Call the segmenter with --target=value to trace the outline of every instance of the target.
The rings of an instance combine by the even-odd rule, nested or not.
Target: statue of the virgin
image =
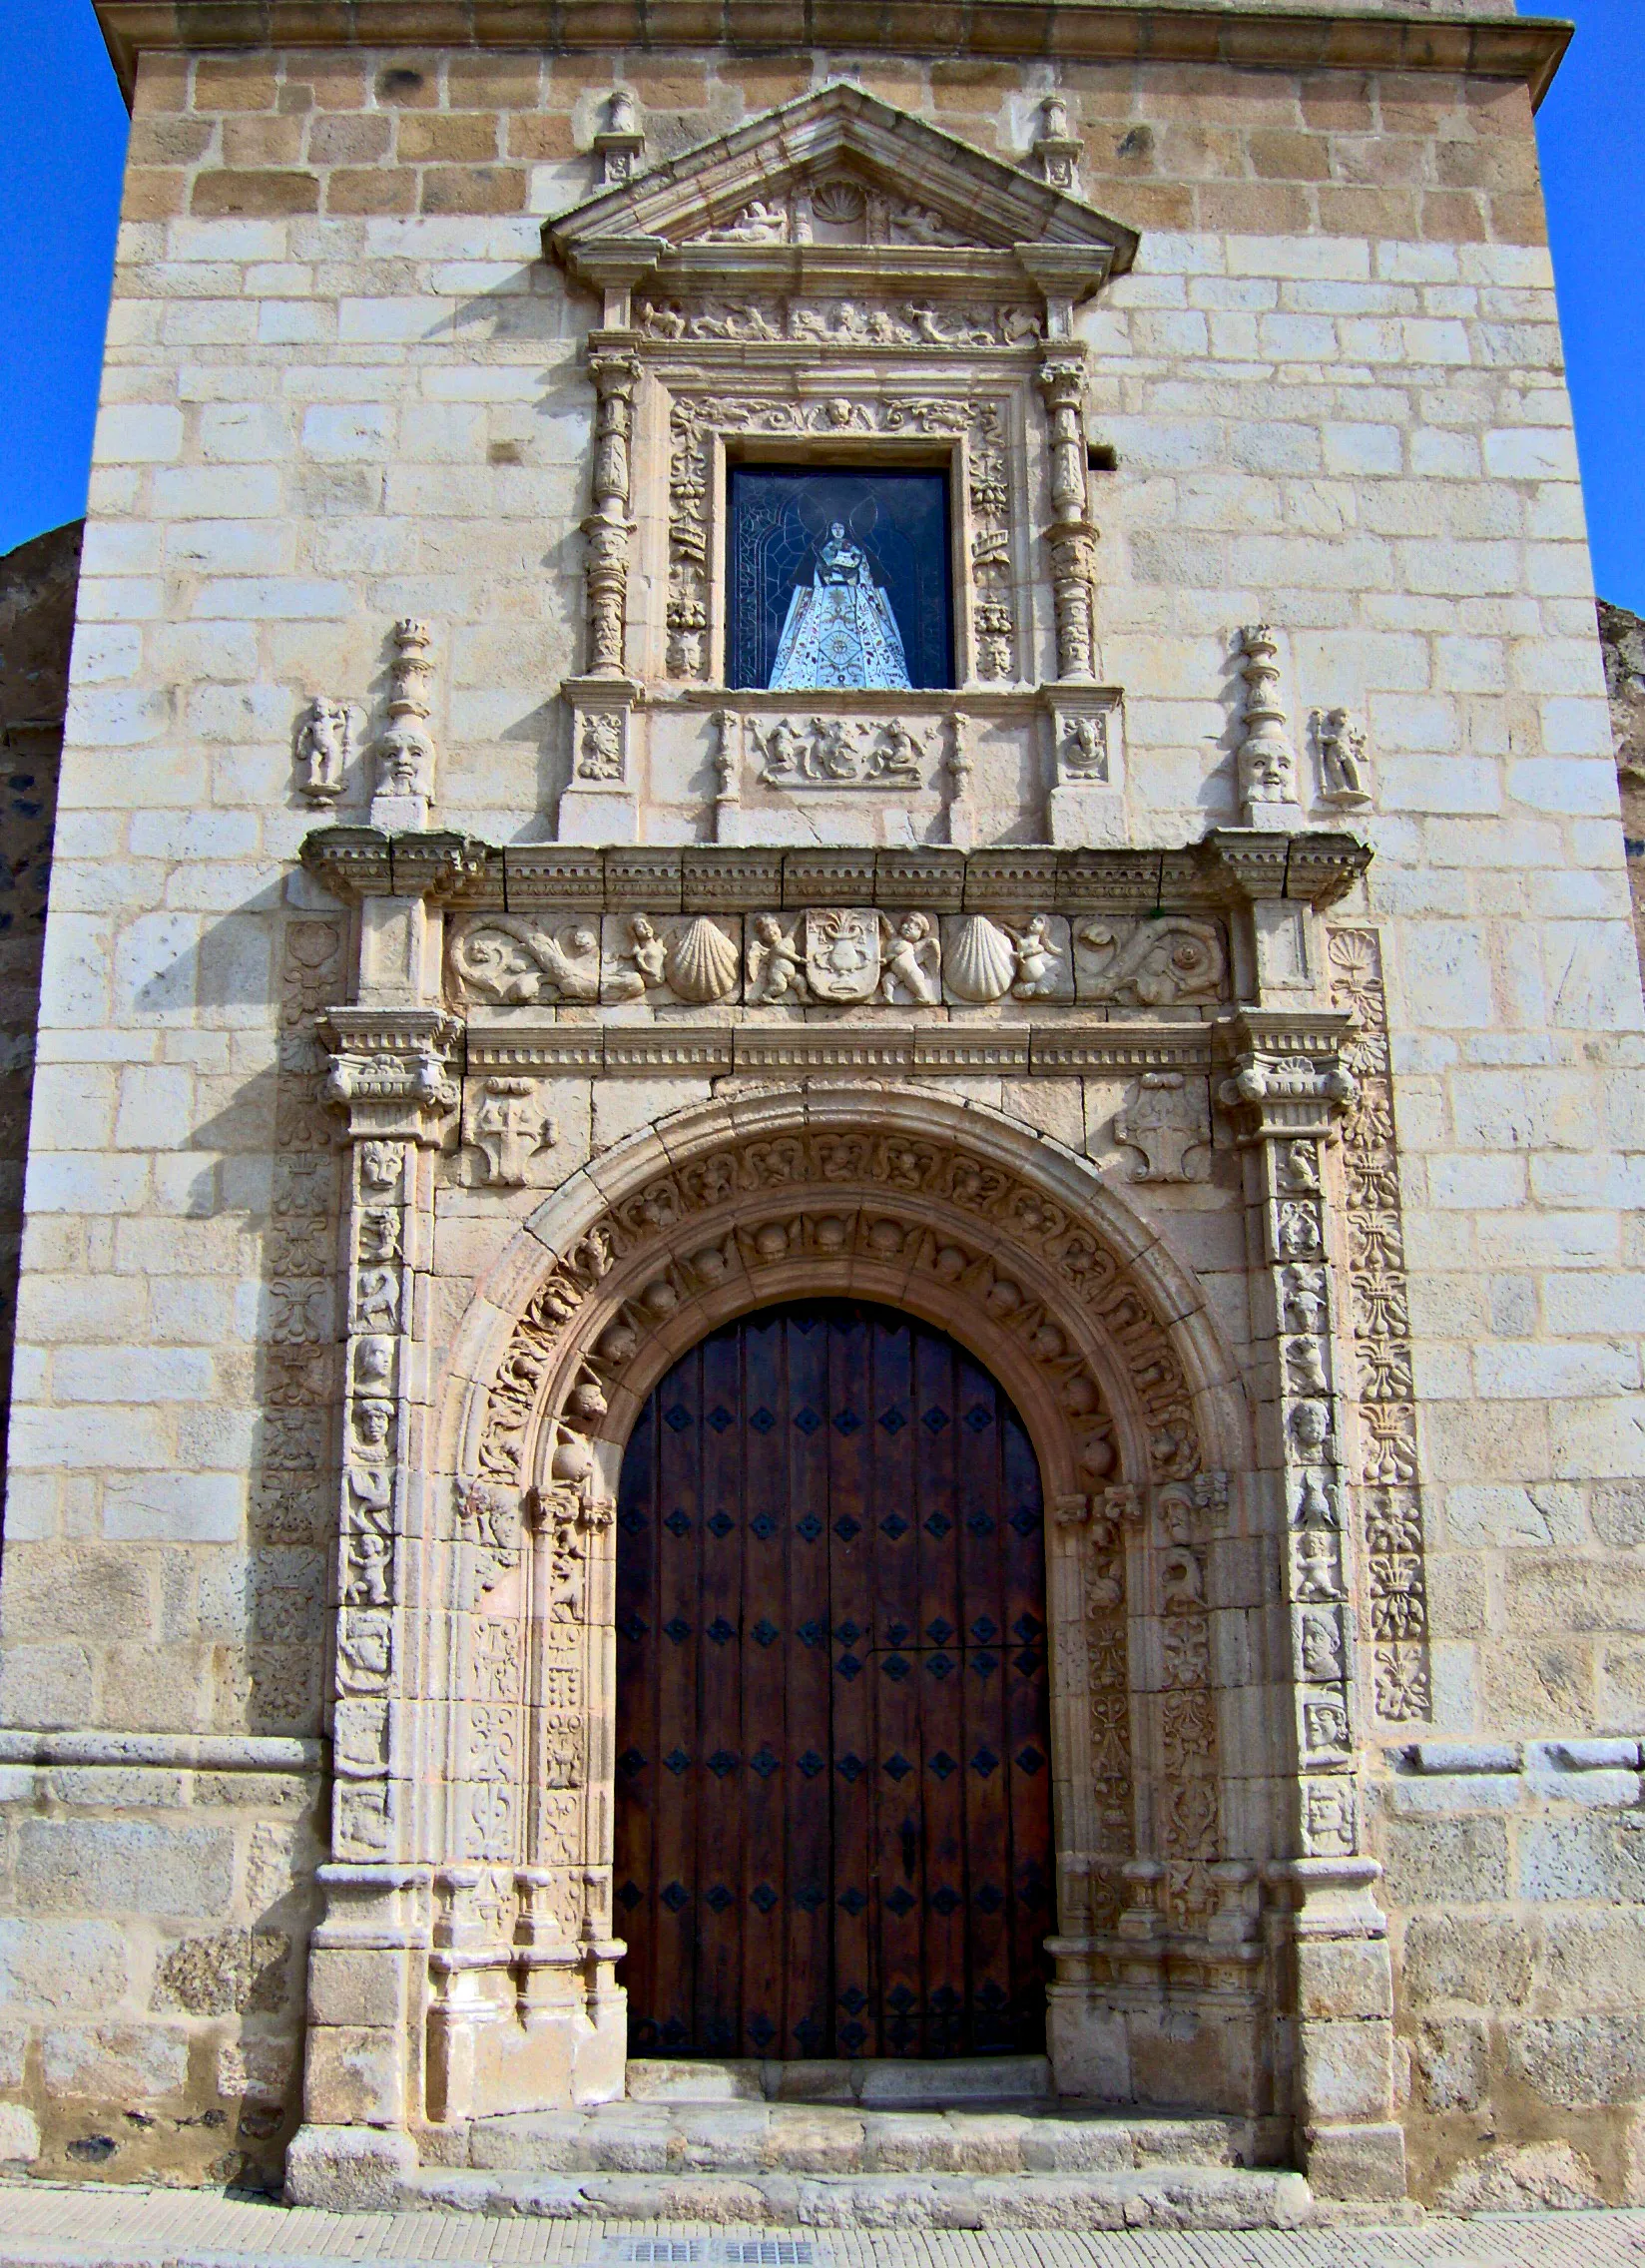
[[[835,519],[818,553],[815,583],[794,589],[770,683],[772,690],[858,689],[909,689],[910,683],[902,640],[887,594],[873,580],[866,556],[848,537],[843,523]]]

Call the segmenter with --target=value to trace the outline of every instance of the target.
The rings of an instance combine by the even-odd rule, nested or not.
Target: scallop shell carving
[[[711,918],[700,916],[684,924],[671,943],[665,964],[668,983],[681,1000],[691,1004],[705,1004],[725,999],[735,988],[739,977],[739,948]]]
[[[944,953],[943,974],[948,989],[960,999],[978,1004],[995,1002],[1008,992],[1017,974],[1017,954],[1010,935],[986,917],[975,914],[962,921],[953,940]]]

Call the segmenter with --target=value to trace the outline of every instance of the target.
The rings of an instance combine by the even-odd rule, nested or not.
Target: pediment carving
[[[655,289],[796,289],[824,279],[894,293],[900,284],[929,291],[948,283],[974,296],[980,284],[1077,303],[1133,263],[1137,235],[1036,176],[993,158],[843,82],[834,82],[603,193],[546,226],[545,245],[574,276],[609,293],[649,282]]]

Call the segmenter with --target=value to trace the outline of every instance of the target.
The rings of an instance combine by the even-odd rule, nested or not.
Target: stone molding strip
[[[1208,1073],[1216,1058],[1213,1024],[1205,1021],[1139,1029],[1134,1023],[1051,1029],[1024,1025],[976,1028],[825,1024],[774,1027],[693,1024],[589,1027],[521,1020],[505,1009],[491,1023],[472,1016],[466,1036],[466,1072],[700,1076],[814,1074],[824,1072],[998,1074],[1053,1077],[1127,1075],[1159,1070]]]
[[[301,845],[302,863],[318,882],[340,897],[421,896],[470,908],[522,912],[552,905],[568,918],[601,911],[732,912],[846,904],[951,913],[1118,909],[1171,911],[1259,896],[1328,905],[1346,892],[1370,863],[1370,850],[1349,833],[1312,831],[1288,837],[1217,828],[1197,845],[1172,849],[1054,849],[771,850],[727,846],[594,848],[560,844],[493,845],[455,834],[391,835],[352,824],[316,830]]]
[[[327,1768],[329,1743],[316,1738],[276,1736],[190,1734],[96,1730],[73,1732],[0,1727],[0,1765],[89,1768],[128,1768],[141,1767],[235,1773],[317,1773]]]
[[[997,0],[988,8],[933,10],[922,0],[891,0],[865,11],[846,0],[722,0],[711,6],[655,0],[313,0],[294,10],[275,0],[96,0],[98,19],[129,103],[141,53],[292,47],[421,46],[582,50],[720,47],[768,52],[833,50],[1115,62],[1195,63],[1302,70],[1426,72],[1522,81],[1536,106],[1547,91],[1573,33],[1570,23],[1538,18],[1443,23],[1412,13],[1171,4],[1115,6],[1104,0]]]

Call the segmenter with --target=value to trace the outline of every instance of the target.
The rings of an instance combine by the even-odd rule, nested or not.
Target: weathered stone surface
[[[0,1920],[0,2001],[55,2013],[91,2011],[115,2005],[124,1997],[128,1983],[127,1932],[118,1921],[67,1922],[31,1919]]]
[[[168,1951],[156,1967],[154,1997],[156,2007],[176,2006],[196,2015],[275,2011],[286,2005],[289,1997],[288,1966],[291,1950],[290,1938],[279,1932],[225,1931],[210,1937],[185,1940]]]
[[[1445,2183],[1434,2200],[1441,2210],[1453,2212],[1522,2212],[1538,2208],[1577,2209],[1602,2203],[1602,2191],[1592,2167],[1568,2142],[1541,2142],[1525,2144],[1500,2144],[1456,2172]]]
[[[42,2036],[43,2077],[49,2096],[76,2097],[111,2103],[176,2096],[186,2082],[188,2062],[187,2042],[179,2032],[130,2023],[49,2028]]]
[[[1511,2068],[1542,2101],[1551,2106],[1581,2107],[1625,2103],[1645,2096],[1645,2011],[1637,2008],[1616,2013],[1578,2014],[1514,2021],[1503,2029]]]
[[[26,2166],[40,2154],[40,2135],[37,2120],[27,2106],[15,2103],[2,2103],[0,2107],[0,2165]]]
[[[160,1828],[138,1818],[110,1821],[25,1819],[18,1836],[17,1880],[22,1904],[33,1912],[105,1915],[218,1915],[227,1909],[233,1892],[233,1841],[224,1829],[200,1826]]]

